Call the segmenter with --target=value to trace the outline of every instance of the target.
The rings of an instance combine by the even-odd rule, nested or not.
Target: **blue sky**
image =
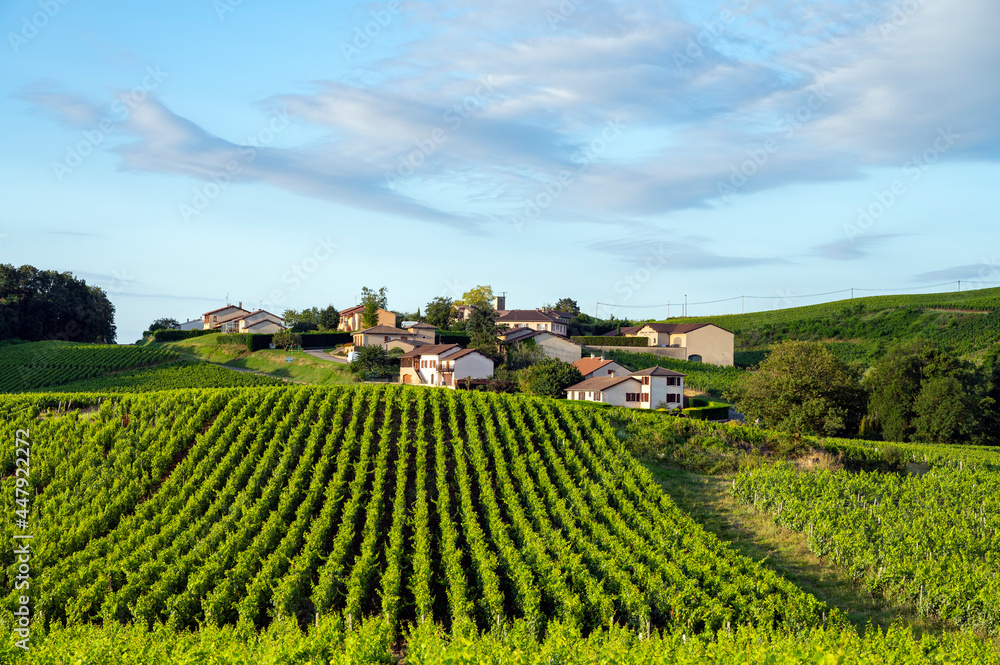
[[[802,3],[748,0],[713,3],[562,1],[325,3],[278,5],[247,0],[183,0],[143,3],[38,0],[0,3],[1,169],[6,204],[0,219],[0,261],[71,272],[107,290],[117,308],[119,342],[132,342],[155,317],[193,318],[230,300],[271,309],[354,305],[362,286],[387,287],[391,308],[410,312],[438,295],[455,296],[480,283],[508,293],[508,307],[531,308],[571,296],[589,313],[645,316],[680,313],[676,306],[752,294],[747,310],[808,303],[805,295],[849,288],[942,290],[941,283],[963,280],[963,287],[1000,284],[996,225],[1000,199],[1000,5],[994,0]],[[692,316],[739,311],[737,300],[688,308]]]

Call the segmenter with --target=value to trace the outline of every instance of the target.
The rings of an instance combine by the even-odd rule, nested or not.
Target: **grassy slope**
[[[808,549],[805,536],[777,526],[768,515],[755,512],[749,507],[738,504],[728,491],[732,480],[730,476],[706,476],[657,462],[646,462],[646,466],[677,505],[710,532],[732,545],[741,553],[777,572],[800,588],[833,607],[840,608],[857,628],[864,629],[869,624],[885,629],[894,623],[912,627],[917,634],[951,632],[956,629],[945,623],[917,615],[914,607],[894,605],[884,599],[876,598],[840,567],[815,555]]]
[[[352,383],[352,377],[346,365],[318,359],[301,352],[287,352],[280,350],[263,350],[251,353],[235,345],[218,345],[217,340],[218,335],[207,335],[182,341],[150,344],[150,347],[168,349],[190,359],[210,362],[231,367],[250,370],[289,380],[322,385],[339,385]],[[293,357],[292,363],[285,362],[287,357]]]

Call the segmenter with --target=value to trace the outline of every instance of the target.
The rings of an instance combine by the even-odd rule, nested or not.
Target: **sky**
[[[0,215],[0,262],[71,272],[106,291],[117,309],[118,342],[131,344],[156,317],[191,319],[230,302],[271,311],[356,304],[362,287],[386,287],[390,308],[410,313],[439,295],[454,298],[480,283],[507,294],[508,308],[536,308],[570,296],[586,313],[631,318],[677,317],[686,298],[692,317],[783,307],[858,295],[941,291],[999,285],[997,211],[1000,207],[1000,4],[993,0],[626,2],[599,0],[266,3],[253,0],[174,0],[167,2],[0,1],[0,172],[5,204]]]

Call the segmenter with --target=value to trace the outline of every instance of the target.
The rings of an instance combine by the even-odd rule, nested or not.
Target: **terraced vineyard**
[[[22,563],[9,545],[0,550],[3,584],[0,662],[70,662],[394,662],[404,651],[407,663],[482,662],[755,662],[802,663],[838,655],[847,662],[883,663],[888,652],[900,662],[998,662],[996,645],[967,633],[919,640],[906,630],[860,635],[835,611],[712,536],[674,505],[620,441],[605,411],[538,398],[403,387],[268,387],[180,390],[141,394],[25,394],[0,397],[4,446],[0,455],[0,489],[5,497],[25,496],[25,518],[0,522],[0,541],[31,534],[30,588],[15,589]],[[11,619],[23,593],[29,593],[34,642],[29,653],[15,648]],[[30,441],[30,456],[18,453],[17,439]]]
[[[55,341],[44,341],[9,345],[0,347],[0,393],[15,392],[59,385],[121,371],[179,360],[179,355],[163,350],[111,345],[83,344]]]

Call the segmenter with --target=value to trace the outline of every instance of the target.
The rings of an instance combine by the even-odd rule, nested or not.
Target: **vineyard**
[[[881,473],[852,473],[844,472],[800,473],[787,465],[774,465],[740,474],[734,482],[734,493],[740,501],[772,514],[775,520],[793,530],[807,533],[809,548],[819,556],[830,557],[875,592],[893,598],[900,604],[914,604],[921,615],[941,617],[954,624],[996,634],[1000,621],[1000,470],[937,467],[920,477]]]
[[[37,389],[33,392],[57,392],[61,393],[82,392],[144,392],[187,388],[242,387],[282,385],[284,381],[278,378],[255,373],[235,371],[209,363],[186,361],[168,363],[162,366],[150,367],[116,373],[112,376],[102,376],[72,382],[54,387],[50,386]]]
[[[30,601],[35,628],[30,653],[14,648],[9,625],[20,593],[14,586],[20,563],[9,545],[0,550],[3,584],[0,659],[3,663],[396,662],[403,652],[407,663],[650,662],[662,663],[951,662],[1000,663],[996,644],[971,633],[916,637],[907,629],[858,631],[833,609],[709,533],[673,503],[636,459],[614,412],[534,397],[389,386],[315,387],[286,386],[174,390],[152,393],[44,393],[0,396],[2,439],[14,443],[18,429],[30,432],[30,514],[26,525],[0,521],[0,540],[7,544],[26,529],[32,535]],[[740,477],[736,491],[812,533],[809,541],[888,593],[916,594],[928,612],[945,613],[955,623],[996,634],[997,494],[988,450],[964,449],[954,458],[942,447],[930,449],[935,468],[921,479],[887,481],[877,474],[799,476],[778,466]],[[10,444],[0,449],[0,492],[12,498],[25,462]],[[754,428],[723,427],[648,413],[635,418],[683,423],[694,432],[726,431],[734,439],[763,436]],[[859,458],[879,451],[834,441]],[[915,460],[919,446],[904,449]]]
[[[174,353],[163,350],[111,345],[81,344],[56,341],[44,341],[0,346],[0,393],[16,392],[59,385],[121,371],[175,361],[180,358]]]
[[[540,631],[551,618],[589,630],[616,624],[647,630],[678,625],[695,634],[736,624],[798,628],[821,625],[826,607],[710,537],[668,501],[641,467],[620,451],[607,424],[589,409],[555,409],[544,400],[394,387],[351,389],[244,389],[162,393],[157,400],[126,396],[103,402],[93,414],[72,413],[44,419],[31,429],[35,445],[35,524],[38,610],[51,622],[113,619],[188,628],[203,622],[261,628],[280,616],[294,616],[305,624],[331,612],[356,620],[381,614],[395,632],[403,622],[436,621],[456,632],[484,630],[517,617]],[[0,555],[10,582],[14,556],[7,550]],[[14,457],[5,451],[2,474],[12,474]],[[8,543],[13,525],[2,525]]]

